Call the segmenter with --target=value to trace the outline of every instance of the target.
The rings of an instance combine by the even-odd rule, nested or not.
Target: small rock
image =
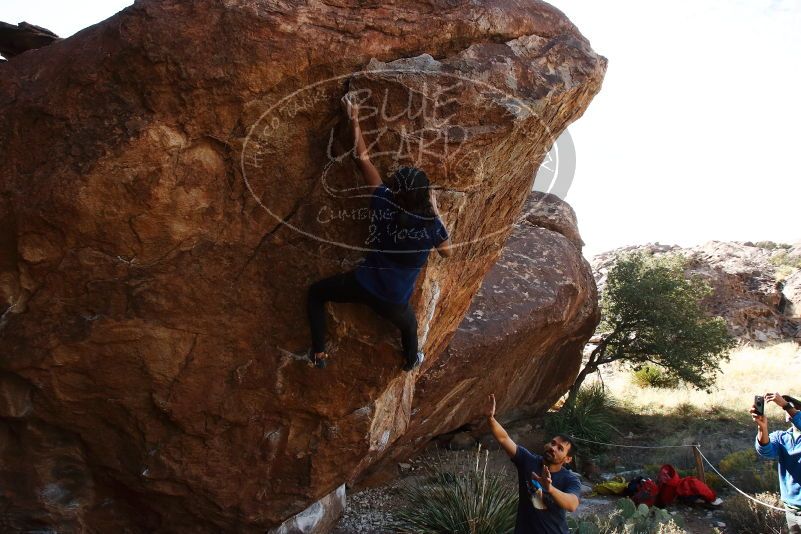
[[[406,472],[411,470],[412,468],[412,466],[408,463],[399,463],[398,466],[400,468],[401,472]]]

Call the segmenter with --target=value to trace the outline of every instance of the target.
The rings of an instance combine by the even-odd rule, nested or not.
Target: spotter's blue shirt
[[[755,439],[755,444],[758,454],[763,457],[778,460],[778,469],[780,481],[780,492],[782,500],[786,503],[796,507],[801,507],[801,434],[795,436],[791,429],[771,432],[769,436],[769,443],[763,446]],[[792,417],[792,422],[795,427],[801,429],[801,410]]]
[[[392,191],[384,185],[378,185],[375,190],[371,199],[369,232],[365,242],[365,248],[373,249],[365,257],[355,271],[356,278],[363,287],[382,300],[396,304],[405,304],[409,301],[418,275],[426,261],[432,248],[436,248],[450,236],[438,216],[431,220],[411,215],[412,227],[402,227],[394,221],[400,209],[394,201]]]
[[[516,454],[511,459],[517,469],[518,474],[519,498],[514,534],[569,534],[566,517],[566,511],[557,505],[551,496],[547,493],[542,496],[547,509],[539,510],[534,507],[526,482],[531,479],[531,472],[539,474],[542,472],[543,460],[542,456],[532,453],[518,444]],[[581,498],[581,483],[578,475],[563,466],[560,470],[551,474],[551,485],[561,491],[573,494]]]

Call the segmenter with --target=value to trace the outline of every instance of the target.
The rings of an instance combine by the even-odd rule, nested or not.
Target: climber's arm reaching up
[[[375,188],[383,183],[378,171],[369,158],[366,145],[360,128],[359,119],[359,106],[351,102],[349,96],[345,95],[342,100],[348,115],[352,127],[354,142],[353,154],[359,165],[361,171],[369,187],[368,193],[372,194]]]
[[[451,242],[449,237],[448,237],[436,246],[437,252],[443,257],[450,257],[452,254],[451,246]],[[434,192],[434,188],[429,188],[430,199],[431,205],[436,215],[441,222],[442,218],[439,212],[436,200],[436,196]]]

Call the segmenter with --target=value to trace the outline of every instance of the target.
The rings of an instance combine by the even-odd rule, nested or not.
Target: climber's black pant
[[[326,317],[324,303],[328,301],[337,302],[352,302],[365,304],[369,306],[379,315],[388,320],[400,329],[403,351],[406,362],[415,362],[417,353],[417,323],[415,315],[409,304],[396,304],[385,301],[375,296],[363,287],[355,277],[355,271],[350,271],[329,277],[313,283],[308,289],[307,302],[307,308],[312,340],[312,347],[315,353],[325,352]]]

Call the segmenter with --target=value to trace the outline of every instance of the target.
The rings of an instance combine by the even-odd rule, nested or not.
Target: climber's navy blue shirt
[[[376,187],[371,200],[369,234],[365,242],[365,248],[372,249],[356,269],[355,275],[360,284],[373,294],[382,300],[397,304],[406,304],[410,298],[416,279],[432,248],[437,247],[449,237],[446,229],[440,219],[430,220],[412,215],[412,226],[408,228],[399,225],[393,219],[400,209],[393,201],[393,192],[383,184]]]
[[[514,534],[569,534],[566,518],[566,511],[558,505],[548,493],[543,493],[543,499],[547,507],[547,510],[537,510],[531,502],[531,495],[525,483],[532,478],[531,473],[542,474],[543,460],[542,456],[532,453],[518,444],[516,454],[511,459],[517,468],[519,483],[519,499],[516,524]],[[581,494],[581,484],[578,475],[563,466],[559,471],[552,473],[552,485],[560,491],[573,494],[580,498]]]

